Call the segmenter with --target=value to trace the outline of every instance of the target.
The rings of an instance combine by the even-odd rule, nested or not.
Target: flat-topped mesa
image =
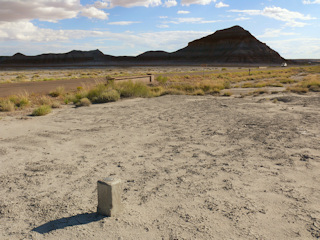
[[[213,34],[191,42],[184,48],[172,53],[172,59],[181,60],[185,59],[187,61],[193,59],[193,61],[204,62],[211,63],[209,62],[232,63],[282,63],[284,60],[277,52],[258,40],[247,31],[238,25],[227,29],[217,31]]]

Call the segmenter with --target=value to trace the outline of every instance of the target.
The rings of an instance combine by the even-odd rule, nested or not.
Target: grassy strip
[[[26,94],[17,96],[12,96],[8,98],[0,99],[0,111],[10,112],[32,107],[36,109],[33,115],[40,116],[63,104],[73,103],[76,107],[87,106],[100,103],[115,102],[122,98],[142,97],[144,98],[155,97],[169,94],[172,95],[203,95],[210,94],[228,96],[233,94],[229,91],[224,91],[221,93],[222,90],[237,87],[261,88],[261,90],[251,92],[247,95],[259,95],[267,92],[263,87],[280,87],[287,85],[287,90],[292,92],[301,93],[306,93],[310,91],[320,92],[320,67],[295,68],[289,68],[270,71],[266,70],[262,71],[251,71],[250,77],[247,72],[226,72],[222,71],[219,73],[195,75],[178,75],[167,77],[160,76],[156,79],[156,83],[149,85],[139,82],[126,81],[116,82],[110,80],[105,83],[98,83],[94,88],[82,87],[78,87],[76,91],[67,93],[63,87],[59,87],[46,96],[30,96]],[[292,75],[304,76],[301,80],[291,79]]]

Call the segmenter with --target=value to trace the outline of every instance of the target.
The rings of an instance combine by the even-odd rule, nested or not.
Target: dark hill
[[[190,42],[188,46],[171,54],[173,60],[190,61],[204,62],[211,63],[211,62],[220,63],[282,63],[284,60],[277,52],[258,40],[247,31],[238,25],[227,29],[216,31],[215,33],[197,40]]]

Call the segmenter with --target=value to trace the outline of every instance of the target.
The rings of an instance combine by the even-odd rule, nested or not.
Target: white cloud
[[[319,59],[320,53],[320,38],[291,38],[293,39],[274,41],[269,41],[268,44],[270,46],[274,49],[279,52],[282,57],[289,59]]]
[[[305,23],[296,21],[296,19],[301,20],[307,20],[316,19],[308,15],[304,15],[298,12],[289,11],[289,10],[278,7],[267,7],[262,10],[230,10],[230,12],[236,12],[243,13],[249,15],[259,15],[275,19],[277,20],[286,22],[287,27],[288,26],[297,27],[302,27],[308,24]]]
[[[55,30],[49,29],[39,28],[32,23],[27,21],[21,21],[17,22],[10,22],[0,23],[0,40],[5,41],[24,41],[39,42],[62,41],[67,41],[71,39],[79,39],[87,37],[93,37],[100,36],[103,32],[95,31],[73,30]]]
[[[38,20],[46,21],[55,22],[62,19],[74,18],[82,8],[79,0],[36,0],[38,1],[30,0],[0,0],[0,21],[4,21],[9,22],[25,20],[40,19]]]
[[[178,20],[174,23],[197,23],[202,21],[204,19],[202,18],[178,18],[175,20]]]
[[[94,6],[99,9],[104,9],[108,7],[109,6],[108,2],[102,1],[98,1],[94,3]]]
[[[112,25],[118,25],[125,26],[137,23],[141,23],[140,22],[130,21],[121,21],[117,22],[110,22],[107,24]]]
[[[38,1],[30,0],[0,0],[0,21],[7,22],[13,22],[26,21],[36,19],[43,21],[56,22],[63,19],[68,19],[77,17],[79,14],[86,17],[91,18],[104,19],[108,19],[108,14],[101,10],[100,9],[108,7],[108,3],[104,1],[99,1],[94,3],[94,5],[83,6],[80,4],[80,0],[36,0]]]
[[[216,8],[229,7],[229,5],[222,2],[220,2],[215,5]]]
[[[187,11],[185,11],[181,10],[176,13],[178,14],[189,14],[191,12]]]
[[[167,16],[159,16],[160,19],[167,19],[169,17]]]
[[[236,21],[241,21],[248,20],[251,18],[245,17],[239,17],[234,20]]]
[[[165,31],[163,32],[155,32],[136,34],[108,33],[106,34],[111,35],[107,38],[114,41],[123,42],[129,42],[133,45],[131,47],[136,49],[140,48],[144,49],[141,51],[154,50],[174,51],[187,45],[187,43],[193,40],[207,35],[211,33],[211,32],[182,31]]]
[[[104,20],[108,19],[108,15],[110,14],[103,12],[105,11],[103,11],[91,6],[92,7],[85,8],[81,11],[81,15],[89,18],[94,18]]]
[[[209,4],[212,2],[216,2],[216,0],[181,0],[181,4],[184,6],[188,6],[192,4],[208,5]]]
[[[309,0],[303,0],[303,4],[320,4],[320,0],[315,0],[313,1]]]
[[[165,7],[173,7],[177,5],[177,1],[175,0],[167,0],[164,4]]]
[[[157,25],[158,28],[169,28],[169,25],[163,24],[161,25]]]
[[[292,32],[285,32],[281,31],[284,29],[274,29],[269,28],[265,29],[265,31],[263,35],[256,36],[259,38],[273,38],[283,36],[288,36],[297,35],[296,33]]]
[[[200,24],[213,23],[221,21],[219,20],[205,20],[202,18],[175,18],[175,20],[171,21],[169,21],[169,23],[178,24],[185,23]]]
[[[132,7],[141,6],[148,7],[159,6],[163,3],[162,2],[161,0],[108,0],[109,4],[110,4],[109,7],[112,8],[117,6],[128,7]]]

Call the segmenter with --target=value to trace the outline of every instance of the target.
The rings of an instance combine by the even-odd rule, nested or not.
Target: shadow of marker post
[[[65,218],[63,218],[51,221],[33,229],[31,230],[42,234],[48,233],[55,230],[56,230],[74,226],[87,224],[93,222],[99,221],[106,217],[96,213],[83,213],[85,214],[80,214],[73,216]]]

